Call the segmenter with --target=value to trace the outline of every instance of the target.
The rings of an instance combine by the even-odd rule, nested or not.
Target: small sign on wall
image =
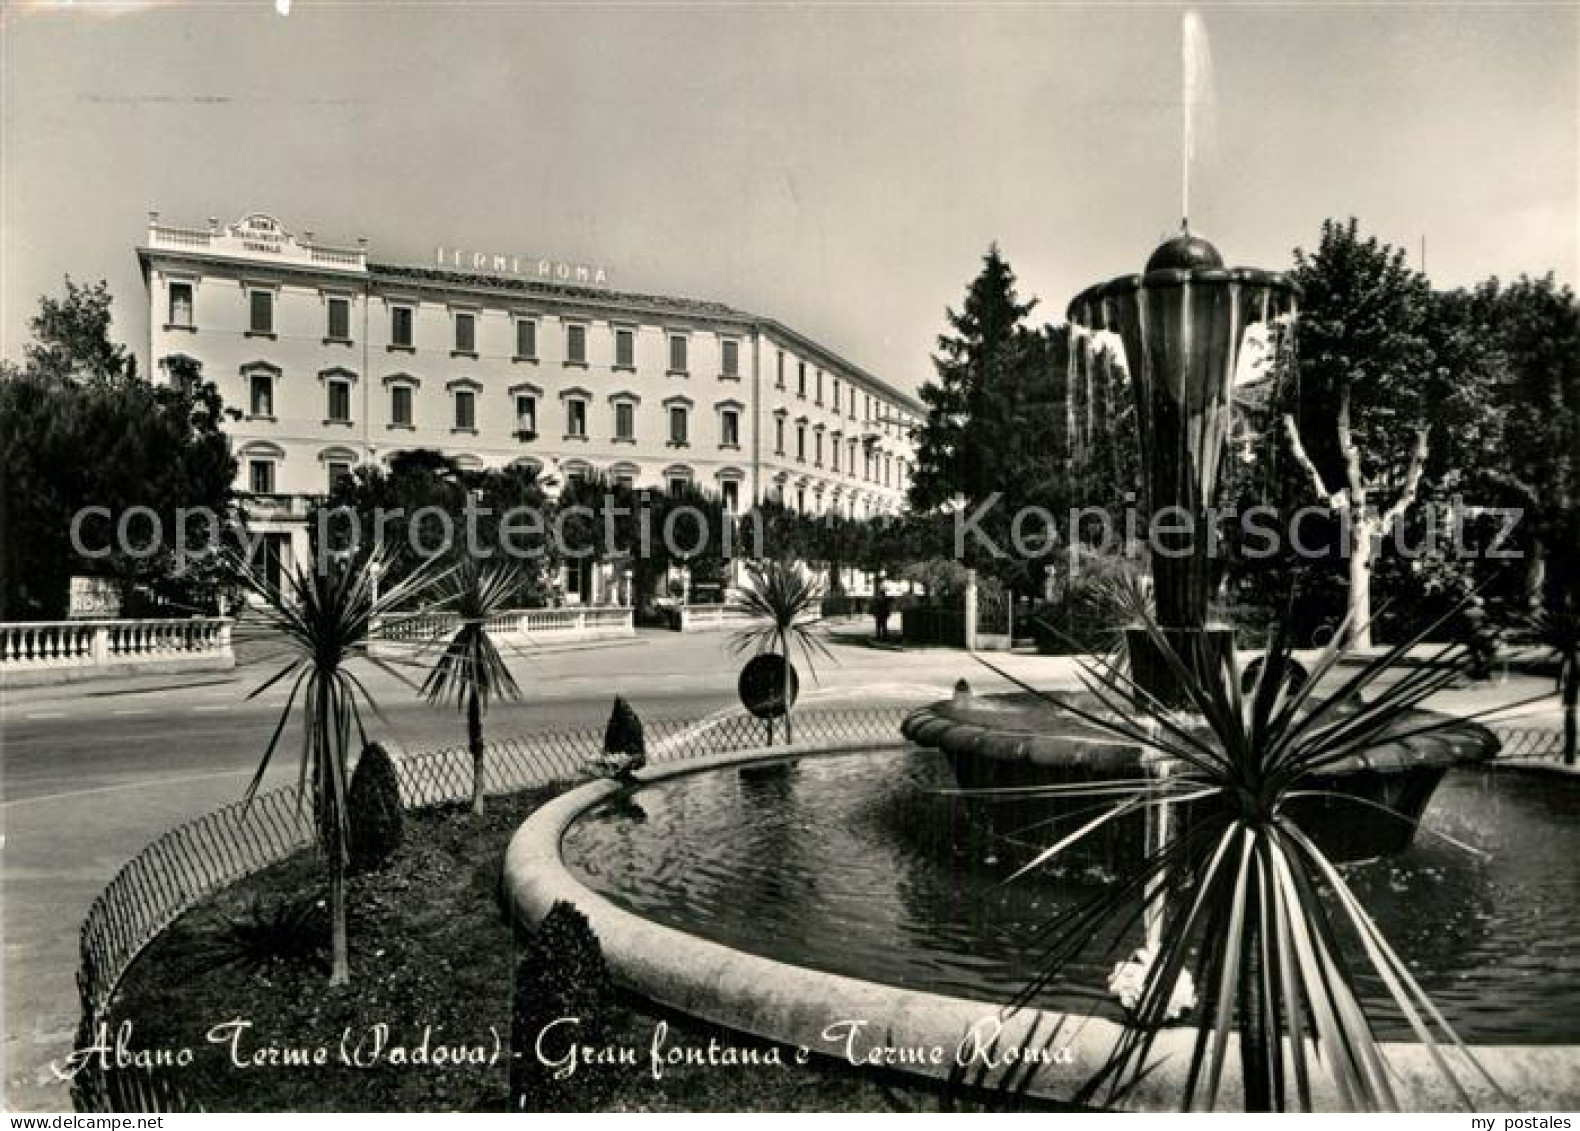
[[[69,618],[74,619],[103,619],[116,618],[121,615],[121,592],[118,584],[112,580],[96,577],[74,576],[70,579],[69,602]]]

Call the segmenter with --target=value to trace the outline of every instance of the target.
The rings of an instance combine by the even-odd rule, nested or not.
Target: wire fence
[[[214,893],[311,845],[313,836],[311,808],[291,785],[257,795],[249,805],[238,801],[165,833],[125,864],[91,906],[80,932],[79,992],[82,1012],[77,1048],[96,1037],[118,984],[140,952],[177,918]],[[600,726],[495,740],[487,744],[485,785],[488,793],[503,794],[587,777],[591,761],[603,752],[604,729]],[[767,724],[739,711],[700,719],[651,721],[644,724],[648,759],[658,763],[767,745]],[[396,761],[403,806],[413,811],[471,798],[472,762],[466,747],[454,746],[405,755]],[[132,1074],[84,1070],[74,1079],[73,1099],[78,1111],[186,1111],[185,1099],[168,1079]],[[800,710],[794,716],[795,750],[848,742],[897,740],[907,707]]]
[[[1562,762],[1564,754],[1564,737],[1562,731],[1544,728],[1519,728],[1494,726],[1493,730],[1500,742],[1499,758]]]

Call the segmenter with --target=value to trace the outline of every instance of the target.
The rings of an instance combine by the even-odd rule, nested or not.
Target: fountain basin
[[[1038,1066],[1031,1075],[1031,1093],[1063,1100],[1100,1064],[1120,1026],[1088,1008],[1035,1007],[1004,1018],[997,992],[968,991],[940,976],[906,977],[904,958],[914,948],[912,937],[884,918],[873,889],[853,890],[849,866],[898,895],[915,890],[911,877],[884,860],[855,859],[821,833],[852,828],[853,808],[880,786],[913,792],[899,768],[947,774],[935,752],[870,747],[798,752],[788,762],[783,748],[722,755],[645,770],[634,792],[600,781],[573,790],[542,808],[515,834],[503,872],[511,912],[523,923],[536,923],[558,899],[571,901],[590,917],[617,980],[642,996],[733,1030],[841,1060],[847,1047],[829,1028],[851,1019],[867,1022],[863,1047],[940,1048],[948,1053],[941,1064],[909,1062],[890,1065],[900,1071],[941,1078],[956,1070],[952,1053],[975,1026],[1002,1018],[1005,1045],[1039,1044],[1050,1035],[1069,1053],[1065,1062]],[[1564,1028],[1543,1046],[1525,1044],[1513,1029],[1470,1031],[1473,1050],[1521,1107],[1570,1109],[1575,1103],[1572,1001],[1551,1003]],[[1402,1040],[1384,1045],[1407,1110],[1438,1110],[1454,1103],[1422,1047]],[[758,931],[758,942],[739,938],[700,910],[686,885],[720,880],[730,864],[792,873],[814,889],[804,899],[764,891],[759,873],[737,874],[735,886],[715,891],[709,907],[735,914],[735,931]],[[1176,1108],[1191,1033],[1183,1028],[1162,1034],[1158,1065],[1126,1106],[1154,1110]],[[799,837],[806,859],[768,859],[759,818],[776,814],[781,831],[825,821]],[[721,848],[714,793],[755,798],[758,807],[728,817],[737,839]],[[1474,979],[1511,958],[1490,958],[1458,937],[1454,944]],[[1485,940],[1518,956],[1552,951],[1492,931]],[[592,830],[618,828],[623,849],[612,854],[581,839]],[[605,866],[596,879],[565,858],[596,850]],[[646,808],[646,824],[608,815],[616,802]],[[1517,855],[1552,838],[1535,832],[1495,856]],[[1515,836],[1524,837],[1524,812],[1494,810]],[[1322,1080],[1315,1080],[1316,1105],[1334,1111],[1339,1102]],[[1442,922],[1420,923],[1422,945],[1446,935]],[[1550,923],[1558,948],[1567,949],[1568,923]],[[980,972],[981,954],[963,953],[961,970]],[[912,845],[898,844],[895,859],[923,861]],[[806,952],[817,931],[828,931],[821,954]],[[1472,1086],[1473,1101],[1508,1106]],[[763,899],[771,893],[778,914],[765,921]],[[1554,856],[1572,875],[1574,853]],[[927,915],[919,925],[937,931],[943,926]],[[1564,816],[1554,812],[1542,822],[1545,830]],[[1226,1094],[1235,1093],[1231,1056]],[[851,965],[868,952],[874,965]],[[1542,876],[1548,887],[1564,877]],[[676,828],[692,830],[677,842]]]
[[[1500,747],[1495,734],[1478,724],[1423,710],[1406,714],[1378,744],[1309,778],[1309,790],[1340,796],[1298,798],[1289,809],[1300,827],[1334,860],[1353,861],[1394,854],[1408,847],[1434,791],[1450,767],[1490,760]],[[1146,776],[1143,747],[1117,739],[1044,698],[1026,693],[985,696],[960,696],[919,709],[905,720],[901,733],[920,746],[938,749],[945,755],[961,788],[973,790],[1022,789]],[[1030,796],[1016,799],[1011,816],[1020,823],[1090,812],[1091,799]],[[1139,851],[1142,834],[1140,817],[1107,833],[1096,848],[1116,865],[1120,854]],[[1093,696],[1083,692],[1064,695],[1086,712],[1104,714],[1106,708]],[[1412,732],[1444,724],[1426,735]],[[1191,807],[1183,805],[1185,821],[1190,819]]]

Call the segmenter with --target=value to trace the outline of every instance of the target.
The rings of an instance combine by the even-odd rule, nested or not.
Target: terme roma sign
[[[524,255],[479,252],[439,246],[435,251],[435,262],[440,267],[530,278],[542,281],[574,285],[608,286],[608,274],[603,266],[572,263]]]

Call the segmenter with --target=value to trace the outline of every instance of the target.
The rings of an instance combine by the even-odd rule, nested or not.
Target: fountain
[[[1247,327],[1295,315],[1299,290],[1283,275],[1251,268],[1227,269],[1215,246],[1183,227],[1152,253],[1142,274],[1125,275],[1087,289],[1068,304],[1068,318],[1088,352],[1097,333],[1117,334],[1123,346],[1135,402],[1142,469],[1157,627],[1173,652],[1206,681],[1219,678],[1235,639],[1232,627],[1208,621],[1213,565],[1209,524],[1232,421],[1232,388]],[[975,791],[1033,787],[1135,777],[1153,772],[1143,748],[1124,742],[1036,695],[958,696],[918,711],[903,725],[906,738],[945,753],[961,786]],[[1320,845],[1340,861],[1395,853],[1408,845],[1431,794],[1452,764],[1491,758],[1498,745],[1489,731],[1471,722],[1451,723],[1420,712],[1405,719],[1381,743],[1313,778],[1313,791],[1342,795],[1305,798],[1294,815]],[[1179,711],[1189,703],[1148,629],[1132,628],[1126,634],[1129,675],[1148,706]],[[1028,796],[1014,805],[1023,824],[1072,812],[1088,802]],[[1146,833],[1139,816],[1094,848],[1112,863],[1132,852]],[[1445,724],[1420,735],[1427,722]],[[1102,710],[1092,698],[1082,709]],[[1346,796],[1373,804],[1345,804]]]

